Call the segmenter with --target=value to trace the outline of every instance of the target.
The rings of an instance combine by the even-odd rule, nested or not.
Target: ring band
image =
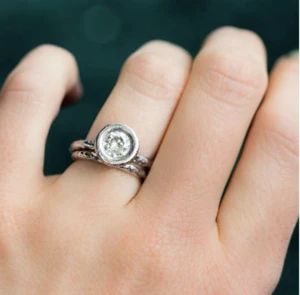
[[[105,126],[98,134],[95,140],[78,140],[73,142],[70,147],[70,151],[74,160],[89,160],[130,173],[143,179],[146,177],[150,167],[151,167],[152,161],[146,157],[138,154],[139,146],[139,141],[134,131],[126,125],[118,124],[111,124]]]
[[[72,152],[85,150],[88,151],[93,151],[95,150],[94,145],[95,145],[93,141],[89,140],[78,140],[73,142],[70,148],[71,153]],[[147,158],[139,154],[137,154],[133,159],[132,161],[136,164],[143,167],[148,167],[148,169],[151,165],[151,161]]]
[[[146,178],[147,174],[147,170],[145,168],[141,167],[131,164],[124,164],[117,167],[108,165],[101,161],[94,152],[90,151],[75,151],[73,152],[72,153],[72,159],[75,160],[89,160],[104,164],[110,167],[116,168],[123,171],[130,173],[142,179]]]

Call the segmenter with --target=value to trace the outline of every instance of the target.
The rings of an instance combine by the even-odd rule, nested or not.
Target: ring
[[[70,150],[73,160],[90,160],[130,173],[143,179],[146,177],[152,163],[152,161],[146,157],[139,154],[139,141],[134,131],[128,126],[121,124],[108,124],[98,134],[95,140],[78,140],[73,142],[70,147]]]

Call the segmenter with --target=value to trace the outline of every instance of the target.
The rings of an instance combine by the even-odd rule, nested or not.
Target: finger
[[[9,172],[13,173],[15,177],[22,176],[22,181],[25,178],[32,180],[37,176],[42,176],[42,172],[45,140],[51,123],[59,109],[59,107],[65,94],[70,93],[73,100],[79,95],[78,77],[78,73],[75,61],[71,54],[64,50],[50,45],[45,45],[37,48],[27,55],[17,66],[8,77],[1,92],[0,99],[0,152],[3,156],[1,162],[1,169],[4,173]]]
[[[140,49],[129,58],[124,66],[117,84],[96,119],[88,135],[88,139],[94,139],[97,134],[106,124],[113,123],[118,123],[125,124],[132,128],[136,133],[139,139],[140,145],[140,154],[151,158],[156,152],[184,86],[189,73],[191,61],[190,56],[182,49],[166,42],[155,41],[147,44]],[[138,179],[131,175],[115,169],[89,162],[77,161],[70,168],[71,172],[80,173],[84,189],[88,186],[94,190],[97,188],[103,189],[108,186],[109,191],[114,191],[108,197],[112,205],[114,203],[113,199],[124,204],[135,194],[140,185]]]
[[[278,270],[285,254],[292,230],[296,222],[298,213],[298,103],[299,99],[298,92],[299,75],[298,70],[298,58],[285,57],[279,61],[272,72],[270,86],[266,97],[258,112],[246,143],[243,153],[221,206],[218,221],[223,239],[234,250],[243,251],[245,255],[251,255],[251,264],[261,263],[265,266],[262,270],[272,269],[273,274],[279,275]],[[254,242],[256,251],[252,252]],[[271,276],[276,281],[278,277]]]
[[[212,34],[196,58],[188,84],[170,126],[150,174],[141,192],[145,195],[146,202],[153,202],[155,208],[162,208],[182,213],[187,221],[181,225],[193,224],[200,226],[214,224],[221,196],[248,127],[259,103],[264,93],[267,81],[265,53],[261,40],[254,34],[248,31],[231,28],[223,28]],[[157,197],[149,197],[147,191]]]

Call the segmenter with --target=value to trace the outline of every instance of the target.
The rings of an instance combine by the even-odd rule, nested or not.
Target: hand
[[[43,175],[44,147],[50,124],[58,111],[63,97],[73,100],[79,96],[78,74],[74,59],[67,51],[49,45],[39,47],[26,56],[9,76],[1,92],[0,113],[1,168],[0,173],[0,294],[81,294],[131,294],[245,295],[270,294],[278,282],[291,233],[297,219],[298,117],[298,58],[287,56],[279,59],[268,80],[264,45],[256,35],[248,31],[224,27],[210,35],[194,61],[183,49],[165,42],[150,42],[133,54],[126,62],[115,87],[88,134],[88,138],[93,139],[99,130],[108,123],[124,123],[133,128],[139,137],[141,147],[140,152],[149,157],[156,156],[152,169],[143,184],[132,175],[88,161],[76,161],[62,175],[47,177]]]

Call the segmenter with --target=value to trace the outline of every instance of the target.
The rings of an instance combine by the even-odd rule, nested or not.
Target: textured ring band
[[[111,166],[104,163],[97,156],[94,152],[90,151],[74,151],[72,154],[72,159],[75,160],[89,160],[104,164],[110,167],[116,168],[123,171],[130,173],[143,179],[147,176],[147,171],[145,168],[141,167],[131,164],[127,164],[119,165],[118,167],[114,166]]]
[[[72,143],[70,147],[70,152],[72,153],[76,151],[95,151],[95,146],[94,148],[95,143],[93,141],[89,140],[77,140]],[[132,159],[133,163],[134,163],[140,166],[149,168],[151,165],[151,161],[147,158],[139,154],[138,154]]]
[[[70,151],[74,160],[91,160],[105,165],[111,167],[119,169],[137,176],[141,178],[145,178],[150,167],[151,167],[152,161],[138,153],[139,147],[139,141],[134,131],[126,125],[118,124],[113,124],[109,125],[106,125],[98,134],[94,141],[88,140],[78,140],[72,143],[70,147]]]

